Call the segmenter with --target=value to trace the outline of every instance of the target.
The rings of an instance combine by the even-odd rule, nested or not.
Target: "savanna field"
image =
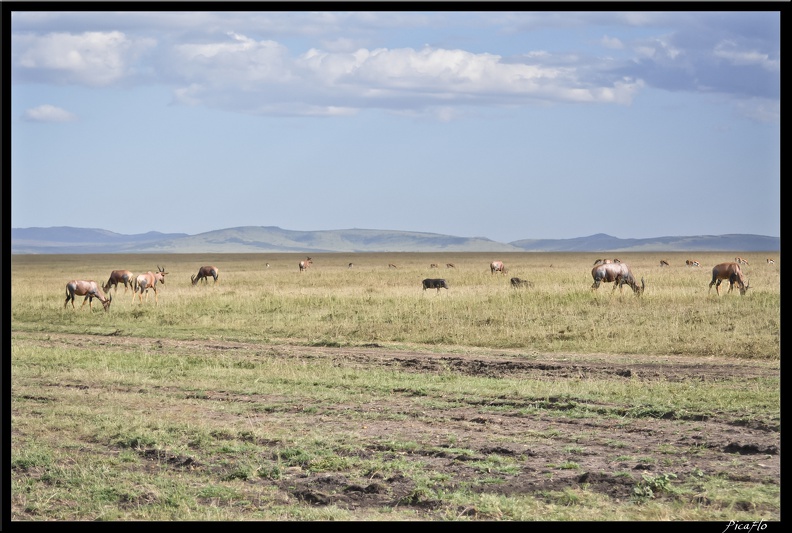
[[[780,259],[767,253],[599,253],[417,253],[311,254],[313,265],[300,273],[301,254],[14,255],[11,262],[11,520],[332,520],[549,521],[718,520],[780,520]],[[95,298],[91,310],[81,296],[64,308],[68,280],[89,278],[105,284],[112,270],[154,271],[165,269],[165,283],[141,299],[123,287],[113,291],[108,312]],[[619,257],[647,287],[641,297],[606,282],[593,292],[591,270],[595,259]],[[742,268],[750,286],[746,294],[709,289],[712,266],[739,256],[749,260]],[[218,267],[218,281],[190,283],[203,264]],[[448,288],[422,290],[425,278],[445,278]],[[503,260],[507,273],[490,273],[492,260]],[[515,288],[508,281],[514,276],[530,282]],[[701,267],[685,266],[686,258],[700,261]]]

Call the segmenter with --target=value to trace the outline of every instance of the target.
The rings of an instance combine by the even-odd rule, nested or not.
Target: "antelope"
[[[591,272],[594,282],[591,287],[592,291],[598,289],[601,282],[614,282],[613,291],[617,286],[621,293],[625,284],[632,288],[636,296],[640,296],[645,291],[645,283],[643,278],[641,278],[641,286],[638,285],[629,267],[626,263],[605,263],[594,267]]]
[[[389,263],[388,266],[389,270],[390,268],[395,269],[399,268],[394,264],[390,263]]]
[[[199,281],[203,280],[204,283],[207,283],[209,276],[213,277],[215,283],[216,283],[219,275],[219,269],[214,266],[202,266],[199,270],[197,275],[191,275],[191,281],[193,286],[197,284]]]
[[[153,289],[155,296],[155,304],[158,305],[157,283],[165,284],[165,276],[167,273],[164,268],[157,265],[158,272],[154,273],[149,270],[147,273],[138,275],[135,280],[135,285],[133,295],[133,300],[134,302],[134,297],[138,292],[141,304],[143,300],[142,296],[145,291],[147,300],[148,296],[148,289]]]
[[[107,283],[102,286],[104,292],[108,292],[112,286],[117,294],[118,283],[123,283],[125,287],[125,294],[129,288],[134,288],[134,274],[127,270],[113,270],[111,273]]]
[[[447,263],[446,266],[446,268],[455,268],[455,265],[452,263]]]
[[[93,298],[97,298],[103,305],[104,311],[108,312],[112,299],[112,295],[105,296],[102,290],[96,282],[92,280],[71,280],[66,285],[66,299],[64,305],[65,309],[70,300],[74,310],[74,296],[85,296],[81,309],[88,300],[89,306],[92,312],[92,302]]]
[[[769,258],[767,258],[766,261],[768,265],[774,265],[775,263],[775,261],[773,259]]]
[[[430,263],[430,268],[439,268],[438,264],[432,263],[431,265]]]
[[[665,260],[660,260],[660,267],[669,266],[669,263]]]
[[[700,266],[700,262],[695,260],[686,260],[685,262],[687,266],[694,267],[698,267]]]
[[[490,263],[491,274],[494,274],[496,272],[500,272],[501,274],[505,274],[507,270],[506,269],[504,265],[501,261],[494,261]]]
[[[348,269],[349,269],[353,268],[353,264],[351,261],[348,265]]]
[[[749,262],[741,257],[735,257],[735,262],[741,265],[745,265],[749,266]]]
[[[719,295],[719,286],[723,280],[728,280],[730,285],[728,292],[732,292],[735,284],[736,283],[740,291],[741,296],[745,294],[749,288],[749,283],[747,283],[741,270],[739,263],[733,262],[717,264],[712,270],[712,279],[709,285],[708,293],[710,293],[713,285],[715,285],[717,294]]]
[[[308,269],[308,267],[312,265],[312,259],[311,257],[307,257],[305,261],[300,261],[298,265],[299,267],[299,271],[302,272]]]

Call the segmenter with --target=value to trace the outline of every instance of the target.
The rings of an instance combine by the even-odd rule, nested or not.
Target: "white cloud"
[[[767,54],[762,53],[752,50],[745,50],[741,49],[732,41],[721,41],[715,47],[713,52],[715,57],[726,60],[732,64],[742,66],[758,66],[769,71],[780,71],[780,61],[771,60]]]
[[[600,40],[600,43],[603,47],[611,49],[623,49],[624,46],[620,39],[606,35]]]
[[[49,104],[45,104],[37,107],[26,110],[23,115],[23,120],[38,122],[67,122],[76,120],[77,117],[73,114],[61,108]]]

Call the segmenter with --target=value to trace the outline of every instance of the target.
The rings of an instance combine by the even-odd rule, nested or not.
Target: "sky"
[[[17,228],[66,226],[103,229],[127,235],[150,232],[197,234],[242,226],[271,226],[300,231],[371,229],[424,232],[508,242],[525,239],[567,239],[603,233],[620,238],[734,234],[780,235],[780,4],[777,11],[622,12],[592,7],[592,11],[301,11],[251,12],[193,11],[184,11],[7,11],[11,32],[4,36],[4,62],[10,65],[10,108],[3,111],[10,126],[11,226]]]

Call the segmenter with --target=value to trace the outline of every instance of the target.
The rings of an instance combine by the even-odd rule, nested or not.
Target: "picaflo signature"
[[[729,521],[726,527],[722,533],[725,533],[731,530],[737,532],[750,533],[754,531],[762,531],[767,528],[767,524],[761,520],[759,521],[747,522]]]

